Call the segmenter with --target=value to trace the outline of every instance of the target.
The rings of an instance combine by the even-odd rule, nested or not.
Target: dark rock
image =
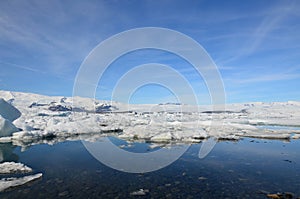
[[[284,199],[284,198],[283,194],[279,193],[275,193],[277,194],[267,194],[267,197],[273,199]]]
[[[110,112],[116,109],[116,107],[106,104],[102,104],[98,106],[97,106],[95,110],[96,113],[109,112]]]
[[[217,114],[224,113],[235,113],[232,111],[204,111],[200,113],[210,114],[214,114],[213,113]]]
[[[287,159],[283,161],[287,162],[292,163],[292,161]]]
[[[46,116],[50,116],[48,114],[42,113],[38,113],[38,116],[42,116],[40,117]]]
[[[294,194],[290,192],[285,192],[285,194],[284,194],[286,199],[290,199],[294,198]]]
[[[64,98],[61,98],[60,102],[63,103],[64,103],[67,98],[66,97],[62,97]]]
[[[42,139],[48,140],[51,140],[57,137],[55,136],[57,135],[51,134],[46,134],[48,135],[44,135],[43,134]]]
[[[48,109],[52,111],[72,111],[72,108],[71,107],[67,107],[62,105],[53,105],[55,106],[50,106]]]
[[[34,102],[28,107],[30,108],[42,106],[46,106],[49,104],[41,104]]]

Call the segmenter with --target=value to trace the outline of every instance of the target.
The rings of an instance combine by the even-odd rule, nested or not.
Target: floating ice
[[[65,97],[53,97],[34,94],[4,91],[0,91],[0,96],[6,100],[13,99],[13,105],[22,112],[21,116],[12,123],[23,131],[6,134],[12,138],[10,139],[5,138],[0,141],[11,140],[14,144],[23,146],[32,143],[52,143],[69,139],[83,139],[94,140],[107,134],[113,134],[119,138],[131,140],[146,140],[152,142],[174,142],[183,143],[200,142],[211,137],[221,140],[236,140],[242,137],[271,138],[270,139],[300,139],[300,130],[295,128],[275,129],[270,128],[266,129],[258,127],[262,125],[300,126],[300,102],[277,102],[267,103],[259,102],[240,104],[226,104],[226,111],[217,108],[213,109],[212,106],[196,106],[172,103],[152,105],[131,105],[114,102],[103,101],[78,97],[71,98]],[[71,105],[76,101],[75,106]]]
[[[19,186],[27,183],[42,177],[42,175],[41,173],[37,173],[39,174],[25,176],[16,178],[14,177],[8,178],[4,178],[0,179],[0,192],[10,188]],[[0,174],[16,174],[14,173],[21,174],[28,173],[32,172],[32,169],[25,165],[21,163],[9,162],[5,162],[0,164]]]
[[[4,174],[19,173],[25,173],[32,172],[32,169],[25,165],[21,163],[9,162],[5,162],[0,164],[0,174]]]
[[[42,173],[38,173],[38,174],[31,175],[17,178],[4,178],[0,179],[0,192],[1,192],[7,189],[23,185],[27,183],[38,179],[42,177]]]

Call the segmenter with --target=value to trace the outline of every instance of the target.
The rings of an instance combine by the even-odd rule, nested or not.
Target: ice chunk
[[[139,189],[139,190],[131,192],[130,195],[135,196],[142,196],[146,195],[149,191],[148,189]]]
[[[38,174],[31,175],[18,178],[4,178],[0,179],[0,192],[1,192],[7,189],[14,187],[20,186],[32,181],[36,180],[42,177],[42,173],[38,173]]]
[[[0,115],[0,137],[5,137],[10,136],[15,132],[16,132],[20,130],[14,126],[10,121],[4,118]]]
[[[163,132],[165,133],[161,133],[156,135],[151,138],[152,141],[158,142],[162,141],[161,142],[169,140],[172,140],[173,138],[173,137],[172,133],[168,132]]]
[[[4,118],[12,122],[21,116],[21,112],[13,106],[5,101],[3,98],[0,98],[0,115]]]
[[[21,163],[9,162],[5,162],[0,164],[0,174],[4,174],[17,173],[25,173],[32,172],[32,169]]]

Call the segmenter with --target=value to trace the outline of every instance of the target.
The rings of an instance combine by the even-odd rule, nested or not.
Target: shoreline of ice
[[[211,106],[198,106],[174,104],[144,105],[130,105],[114,102],[109,102],[77,97],[73,98],[61,97],[52,97],[27,93],[4,91],[0,91],[0,97],[15,107],[23,114],[12,122],[12,124],[22,130],[9,136],[0,137],[0,142],[27,143],[50,142],[54,139],[63,141],[69,139],[82,139],[92,141],[100,137],[107,135],[113,135],[121,139],[136,140],[146,140],[150,142],[200,142],[211,137],[221,140],[225,139],[232,140],[237,140],[243,137],[274,139],[300,139],[300,129],[296,128],[299,127],[300,115],[296,110],[300,110],[300,102],[295,101],[264,103],[260,102],[235,104],[227,104],[225,109],[219,108],[215,109]],[[262,125],[274,125],[296,127],[293,129],[263,129],[258,127]]]

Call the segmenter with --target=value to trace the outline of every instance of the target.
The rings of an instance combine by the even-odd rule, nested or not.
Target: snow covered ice
[[[9,162],[3,162],[5,163],[0,163],[0,174],[4,174],[19,173],[27,173],[32,172],[32,169],[25,165],[21,163]]]
[[[174,142],[183,143],[200,142],[204,139],[212,137],[220,140],[224,139],[237,140],[243,137],[270,138],[271,139],[298,139],[300,136],[299,120],[300,122],[300,102],[291,101],[289,102],[280,102],[264,103],[260,102],[239,104],[227,104],[225,110],[215,110],[210,106],[198,106],[175,104],[170,103],[166,104],[149,105],[132,105],[91,99],[78,97],[53,97],[27,93],[4,91],[0,91],[0,97],[4,99],[1,103],[7,105],[9,101],[16,109],[2,109],[0,120],[2,129],[9,128],[13,130],[8,130],[4,137],[0,138],[0,142],[13,142],[14,145],[28,145],[36,143],[50,143],[60,141],[82,139],[92,141],[102,136],[113,135],[123,139],[132,140],[145,140],[156,143],[163,142]],[[262,125],[269,125],[290,126],[295,128],[277,129],[258,128]],[[9,116],[12,121],[2,118]],[[17,108],[22,114],[18,114]],[[20,129],[22,129],[18,132],[12,132]]]

